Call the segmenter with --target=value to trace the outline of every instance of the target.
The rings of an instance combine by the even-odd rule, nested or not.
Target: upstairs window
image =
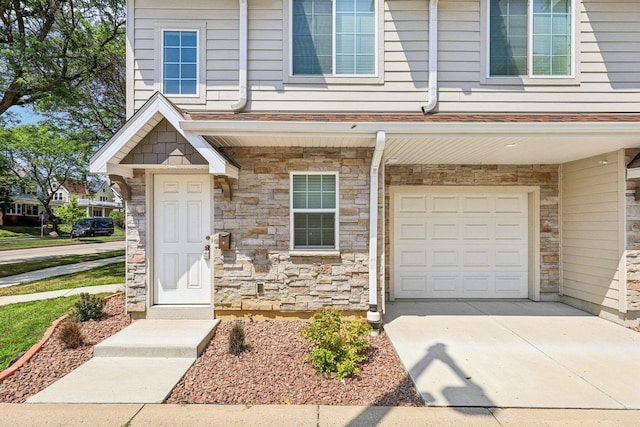
[[[571,77],[573,73],[572,0],[489,0],[489,77]]]
[[[164,30],[162,34],[163,47],[162,48],[163,52],[162,69],[163,75],[162,79],[163,93],[167,95],[197,95],[198,69],[197,57],[198,45],[198,31],[190,31]]]
[[[324,250],[337,248],[337,173],[322,173],[312,174],[292,173],[291,178],[292,233],[293,249],[319,249]]]
[[[64,195],[62,191],[56,191],[58,192],[54,193],[53,198],[54,201],[63,201],[64,199]]]
[[[376,30],[377,13],[376,0],[292,0],[292,75],[311,75],[372,76],[376,74],[376,57],[377,53]]]

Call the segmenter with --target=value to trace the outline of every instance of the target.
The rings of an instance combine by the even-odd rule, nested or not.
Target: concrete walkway
[[[640,334],[631,330],[560,303],[512,302],[389,302],[384,319],[386,332],[422,396],[429,406],[490,407],[640,409]]]
[[[52,291],[12,296],[0,296],[0,306],[2,306],[17,303],[63,297],[85,293],[95,294],[104,293],[112,293],[119,292],[124,290],[124,284],[114,284],[112,285],[105,285],[84,287]]]
[[[27,403],[162,403],[166,398],[206,346],[212,337],[219,320],[138,320],[116,334],[98,344],[94,348],[93,358],[48,387],[28,399]]]
[[[0,426],[31,426],[70,427],[77,426],[108,427],[178,426],[185,427],[218,426],[232,427],[273,426],[333,427],[344,426],[352,427],[421,426],[479,426],[502,427],[556,426],[637,426],[640,418],[640,411],[532,409],[462,408],[440,408],[329,406],[308,405],[304,406],[286,405],[198,405],[110,404],[95,405],[79,404],[0,404]]]
[[[125,243],[123,239],[118,241],[111,241],[96,243],[82,243],[71,245],[51,246],[22,249],[0,250],[0,265],[5,264],[48,258],[69,255],[80,255],[106,252],[125,249]]]
[[[71,274],[102,266],[125,261],[125,256],[119,256],[117,257],[109,258],[97,260],[42,269],[11,276],[4,277],[0,278],[0,288],[8,287],[30,282],[68,274]]]

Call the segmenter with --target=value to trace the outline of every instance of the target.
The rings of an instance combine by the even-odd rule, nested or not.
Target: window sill
[[[580,79],[577,77],[556,77],[540,78],[518,77],[482,77],[480,83],[483,85],[517,86],[580,86]]]
[[[289,256],[294,257],[340,257],[340,250],[289,250]]]
[[[346,85],[361,84],[384,84],[384,79],[381,75],[377,76],[347,76],[343,77],[337,76],[323,76],[301,75],[289,76],[285,74],[282,81],[286,84],[327,84],[338,85],[342,84]]]

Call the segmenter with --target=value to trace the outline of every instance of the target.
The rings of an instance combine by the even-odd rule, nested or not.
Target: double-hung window
[[[573,63],[573,19],[572,0],[487,0],[489,5],[489,50],[488,77],[520,77],[539,78],[556,77],[565,78],[574,76]]]
[[[338,220],[337,216],[338,202],[338,177],[336,173],[291,173],[291,205],[292,209],[291,216],[292,242],[291,249],[334,250],[338,248]]]
[[[377,0],[292,0],[292,75],[376,76],[377,50],[376,33],[377,11]]]
[[[198,31],[191,31],[165,30],[162,33],[162,83],[163,93],[167,95],[197,95],[198,81]]]

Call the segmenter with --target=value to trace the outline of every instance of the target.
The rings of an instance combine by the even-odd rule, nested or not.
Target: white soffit
[[[180,127],[206,135],[219,146],[232,147],[270,146],[321,147],[374,147],[377,129],[386,131],[387,139],[385,158],[388,163],[409,164],[559,164],[625,148],[640,147],[640,123],[556,123],[366,123],[268,122],[226,121],[222,122],[194,121],[181,121]]]

